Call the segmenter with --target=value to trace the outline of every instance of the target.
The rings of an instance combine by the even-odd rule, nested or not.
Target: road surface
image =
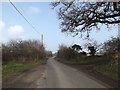
[[[44,68],[40,66],[22,74],[17,76],[12,82],[12,80],[10,81],[8,80],[5,84],[4,82],[3,87],[15,87],[20,88],[18,87],[27,88],[105,88],[105,86],[92,79],[87,75],[82,72],[79,71],[71,67],[61,63],[55,60],[53,59],[55,58],[51,58],[47,61],[47,65],[44,66]]]
[[[104,88],[106,87],[102,85],[97,82],[98,81],[93,80],[85,74],[75,69],[64,64],[60,63],[52,58],[50,58],[47,63],[47,75],[46,73],[47,77],[46,75],[47,81],[47,87],[50,88]]]

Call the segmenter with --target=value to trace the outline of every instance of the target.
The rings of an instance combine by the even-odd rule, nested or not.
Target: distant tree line
[[[18,61],[24,63],[28,62],[29,61],[37,61],[43,59],[47,57],[52,56],[52,52],[50,51],[46,51],[45,48],[40,41],[36,40],[23,40],[25,41],[20,40],[18,41],[12,40],[7,43],[5,44],[2,44],[2,62],[3,64],[7,63],[11,61]]]
[[[118,59],[120,56],[120,39],[118,38],[110,38],[112,39],[105,42],[104,43],[99,45],[99,44],[96,43],[98,42],[94,42],[94,44],[89,46],[89,44],[85,44],[86,46],[84,47],[87,47],[89,51],[89,53],[87,53],[84,51],[83,51],[81,46],[76,44],[72,45],[73,46],[68,47],[64,45],[61,45],[59,48],[57,55],[57,57],[65,59],[70,59],[68,60],[73,59],[79,59],[83,57],[86,57],[87,54],[90,54],[90,56],[95,56],[96,53],[99,49],[99,53],[100,53],[105,56],[107,55],[107,59],[113,59],[117,57]]]

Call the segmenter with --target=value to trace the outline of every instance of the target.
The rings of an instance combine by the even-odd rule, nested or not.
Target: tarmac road
[[[105,86],[101,85],[101,84],[94,80],[93,80],[85,74],[73,68],[61,63],[57,61],[52,58],[50,58],[47,63],[47,72],[46,76],[47,82],[47,88],[105,88]]]
[[[42,66],[41,65],[28,71],[24,72],[23,73],[19,75],[14,77],[14,79],[11,79],[3,82],[3,88],[7,88],[5,87],[12,88],[106,88],[105,86],[99,83],[95,80],[94,80],[84,73],[79,71],[76,69],[61,63],[57,61],[52,57],[53,58],[49,58],[46,65]]]

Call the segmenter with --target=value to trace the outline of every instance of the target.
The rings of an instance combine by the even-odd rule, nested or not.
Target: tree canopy
[[[54,2],[50,4],[54,7],[53,8],[59,7],[58,8],[58,14],[61,24],[60,22],[60,27],[63,33],[64,32],[70,32],[76,34],[74,35],[78,35],[81,32],[85,32],[85,31],[89,32],[90,31],[94,28],[99,28],[99,24],[106,24],[104,25],[116,24],[120,23],[120,17],[119,19],[120,13],[120,8],[118,6],[118,2],[78,2],[75,0],[71,1],[73,2]]]
[[[73,50],[77,51],[82,50],[81,46],[76,44],[75,43],[72,47]]]

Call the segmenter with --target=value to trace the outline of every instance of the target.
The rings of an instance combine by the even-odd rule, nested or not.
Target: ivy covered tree
[[[81,46],[76,44],[75,43],[72,47],[73,50],[77,51],[82,50]]]
[[[88,48],[90,51],[90,55],[93,56],[95,55],[96,51],[97,50],[93,47],[95,46],[89,46]]]
[[[107,26],[112,24],[116,24],[120,23],[120,17],[119,19],[120,13],[120,6],[119,8],[120,2],[76,2],[80,0],[75,1],[77,0],[73,0],[70,2],[66,2],[62,1],[56,2],[51,3],[51,6],[52,4],[53,8],[57,8],[58,9],[58,13],[59,19],[61,23],[60,22],[60,27],[63,33],[64,32],[70,32],[75,35],[77,35],[81,32],[83,32],[87,31],[89,36],[89,31],[90,31],[94,28],[99,29],[99,24],[103,24],[107,25]]]

